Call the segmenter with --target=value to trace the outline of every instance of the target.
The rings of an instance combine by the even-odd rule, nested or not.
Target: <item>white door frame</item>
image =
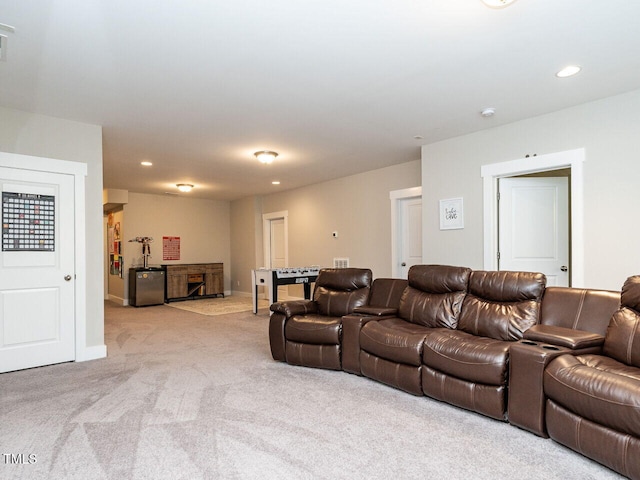
[[[391,257],[392,267],[391,269],[393,278],[400,278],[399,257],[399,249],[401,244],[400,240],[402,233],[400,230],[399,211],[400,201],[412,198],[422,198],[422,186],[392,191],[390,192],[391,212]],[[424,259],[424,251],[422,256]]]
[[[74,175],[74,200],[75,216],[74,220],[75,236],[74,254],[75,258],[75,317],[74,321],[75,327],[75,361],[83,361],[106,356],[106,350],[102,356],[99,352],[94,352],[95,347],[87,348],[86,329],[87,325],[86,312],[86,288],[87,284],[86,265],[85,200],[85,178],[87,174],[87,164],[83,163],[10,153],[0,152],[0,166],[9,168],[70,175]]]
[[[576,287],[584,287],[584,191],[583,164],[585,160],[585,152],[584,148],[573,150],[481,166],[481,175],[483,180],[484,238],[484,270],[497,270],[497,262],[498,235],[497,226],[498,214],[497,199],[497,178],[567,168],[571,168],[571,274],[571,286]]]
[[[263,235],[264,257],[264,268],[272,268],[271,263],[271,221],[282,219],[284,220],[285,265],[289,266],[288,245],[288,211],[278,211],[280,212],[275,212],[263,214]]]

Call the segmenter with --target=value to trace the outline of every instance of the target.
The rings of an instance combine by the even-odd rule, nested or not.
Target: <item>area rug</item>
[[[167,305],[171,307],[187,311],[204,315],[213,316],[249,311],[253,308],[251,297],[241,297],[227,296],[222,298],[220,297],[189,300],[169,303]],[[258,299],[258,309],[267,308],[269,305],[268,300]]]

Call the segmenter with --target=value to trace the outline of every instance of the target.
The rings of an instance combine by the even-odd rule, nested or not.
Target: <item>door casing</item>
[[[483,180],[484,242],[484,270],[497,270],[498,232],[498,226],[497,178],[568,168],[571,168],[571,179],[570,196],[571,212],[570,216],[571,228],[571,286],[579,288],[584,287],[584,183],[583,166],[585,159],[585,148],[577,149],[481,166],[481,176]]]
[[[75,238],[74,252],[75,258],[75,300],[74,304],[75,316],[75,361],[84,361],[106,357],[106,346],[102,345],[94,347],[87,347],[86,293],[87,287],[86,246],[85,219],[85,187],[87,172],[87,164],[80,162],[76,162],[4,152],[0,152],[0,166],[10,168],[74,175],[74,204],[75,216],[74,220]]]

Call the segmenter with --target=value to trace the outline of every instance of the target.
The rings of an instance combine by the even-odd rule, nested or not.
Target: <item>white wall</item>
[[[483,210],[481,165],[513,160],[535,154],[540,155],[585,147],[586,159],[584,164],[585,238],[585,283],[587,287],[619,290],[627,276],[640,273],[640,250],[637,240],[640,236],[640,224],[637,219],[640,202],[640,157],[640,90],[545,115],[424,146],[422,150],[423,218],[423,254],[425,263],[437,263],[463,265],[478,269],[483,268]],[[439,231],[438,199],[464,197],[465,228],[460,230]]]
[[[389,197],[390,191],[420,186],[420,161],[417,160],[288,191],[264,196],[262,200],[262,214],[288,210],[289,240],[289,266],[302,266],[311,265],[332,266],[334,257],[350,257],[350,266],[371,268],[375,277],[391,277],[391,203]],[[258,266],[263,266],[262,255],[257,255]],[[332,231],[338,231],[338,238],[332,238]]]
[[[97,125],[86,124],[0,107],[0,150],[5,152],[87,163],[88,170],[85,193],[86,197],[86,218],[85,216],[87,250],[86,259],[87,273],[90,280],[86,287],[86,297],[87,317],[86,322],[87,346],[104,346],[103,261],[102,167],[102,128]]]

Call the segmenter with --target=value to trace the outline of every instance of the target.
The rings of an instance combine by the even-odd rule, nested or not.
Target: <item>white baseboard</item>
[[[110,294],[109,293],[108,300],[123,306],[127,306],[130,304],[129,303],[128,299],[126,299]]]
[[[81,353],[81,358],[76,358],[76,362],[81,362],[99,359],[107,357],[107,345],[98,345],[96,346],[85,347]]]
[[[252,294],[248,292],[238,291],[233,291],[228,295],[232,295],[238,297],[252,297]]]

